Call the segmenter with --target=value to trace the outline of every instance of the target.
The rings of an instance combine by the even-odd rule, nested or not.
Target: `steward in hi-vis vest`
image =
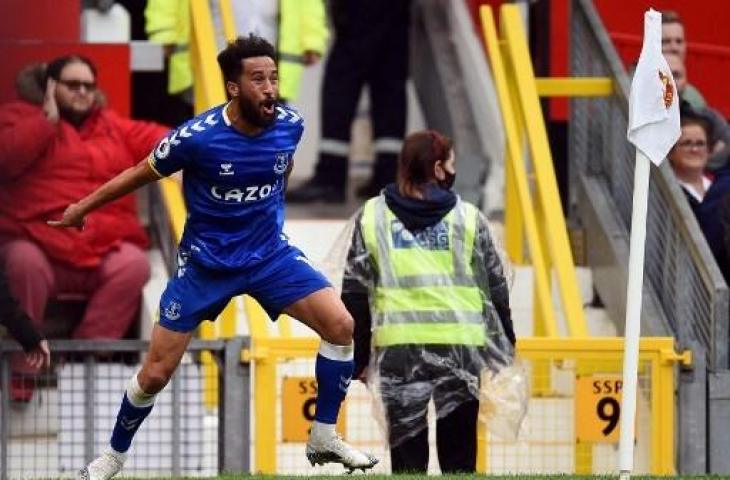
[[[324,53],[329,35],[323,0],[280,0],[272,3],[275,7],[273,12],[266,11],[257,13],[253,10],[257,6],[257,2],[237,0],[232,4],[234,14],[239,13],[243,18],[234,18],[238,34],[245,37],[250,33],[265,37],[278,48],[279,90],[280,98],[291,102],[298,98],[304,66],[314,64]],[[145,29],[150,41],[161,43],[169,47],[169,63],[168,94],[180,94],[193,86],[193,73],[189,51],[191,26],[189,0],[148,0],[145,15],[146,22]],[[272,17],[276,23],[270,31],[260,32],[256,30],[245,29],[241,27],[255,27],[255,23],[245,22],[250,16]],[[265,3],[258,2],[259,7],[267,7]]]
[[[426,472],[428,461],[427,405],[433,397],[439,419],[437,440],[442,473],[473,472],[476,466],[476,426],[480,375],[483,370],[510,363],[514,353],[515,338],[510,316],[508,288],[500,258],[491,240],[486,219],[476,207],[462,200],[451,190],[455,173],[455,161],[450,140],[433,130],[408,135],[400,156],[398,183],[388,185],[379,196],[368,200],[356,216],[343,281],[342,299],[355,320],[355,378],[366,378],[382,402],[386,416],[393,472]]]

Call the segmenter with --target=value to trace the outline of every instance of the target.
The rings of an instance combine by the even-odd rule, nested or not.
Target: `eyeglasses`
[[[74,92],[80,92],[84,88],[88,92],[93,92],[96,90],[97,86],[96,82],[90,82],[78,80],[58,80],[58,82],[66,87],[70,90]]]
[[[694,148],[699,149],[704,149],[708,146],[706,141],[698,140],[699,141],[685,140],[684,141],[678,142],[677,146],[680,148],[689,150]]]

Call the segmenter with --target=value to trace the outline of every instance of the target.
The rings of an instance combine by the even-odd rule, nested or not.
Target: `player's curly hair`
[[[253,34],[246,37],[238,37],[235,41],[228,43],[227,47],[218,54],[217,60],[222,72],[225,81],[229,81],[236,82],[242,73],[243,68],[243,64],[242,60],[254,57],[267,56],[276,61],[277,59],[275,48],[265,39]]]

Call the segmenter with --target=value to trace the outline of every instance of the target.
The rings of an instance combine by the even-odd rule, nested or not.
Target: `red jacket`
[[[78,268],[92,268],[98,266],[102,257],[124,240],[145,248],[149,241],[137,217],[136,200],[131,194],[90,214],[83,230],[50,227],[45,223],[50,219],[58,219],[69,204],[79,200],[116,175],[143,159],[166,132],[167,128],[157,124],[126,119],[106,108],[95,110],[79,129],[62,120],[55,126],[46,119],[40,107],[21,101],[16,101],[0,106],[0,238],[27,238],[38,244],[51,259]]]

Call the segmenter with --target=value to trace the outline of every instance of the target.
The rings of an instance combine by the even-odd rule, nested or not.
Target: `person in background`
[[[666,10],[661,12],[662,18],[662,51],[665,55],[669,53],[678,55],[684,65],[686,61],[687,45],[685,37],[684,25],[680,16],[674,11]],[[707,106],[707,103],[698,89],[687,82],[684,88],[683,98],[689,102],[695,108],[703,108]]]
[[[281,0],[274,2],[267,0],[237,0],[232,2],[232,7],[238,34],[243,36],[253,34],[264,38],[277,48],[278,55],[277,66],[279,73],[279,93],[281,102],[288,103],[295,101],[299,98],[301,79],[305,67],[312,66],[318,63],[324,54],[329,36],[324,0]]]
[[[346,198],[349,162],[350,134],[361,93],[366,86],[369,92],[375,162],[369,181],[356,192],[358,197],[365,198],[375,195],[387,184],[395,180],[397,161],[406,127],[407,102],[406,85],[408,74],[409,29],[411,0],[331,0],[330,13],[335,32],[333,45],[326,62],[321,99],[321,137],[318,160],[313,177],[287,193],[287,200],[296,203],[327,202],[343,203]]]
[[[83,229],[58,230],[46,224],[48,219],[59,216],[68,203],[94,189],[144,156],[169,129],[161,125],[130,120],[105,107],[97,86],[96,66],[89,60],[76,54],[54,59],[45,66],[35,66],[25,70],[17,77],[20,99],[0,106],[0,261],[6,272],[11,291],[36,328],[42,330],[48,300],[64,296],[83,298],[87,303],[83,316],[72,332],[72,337],[82,339],[113,339],[123,337],[137,319],[143,287],[151,273],[144,249],[148,244],[147,236],[138,219],[135,197],[128,197],[112,204],[90,216]],[[30,375],[38,369],[19,359],[13,363],[13,372]]]
[[[480,372],[496,363],[504,365],[514,356],[515,336],[510,313],[508,288],[501,262],[490,236],[487,221],[475,206],[460,199],[452,190],[457,168],[451,140],[434,130],[415,132],[406,137],[399,159],[397,183],[389,184],[380,195],[367,201],[358,214],[343,279],[342,299],[355,320],[355,378],[367,378],[366,369],[370,369],[385,408],[393,473],[426,473],[429,453],[427,413],[429,401],[433,398],[438,418],[436,426],[437,450],[442,473],[473,473],[476,468]]]
[[[704,118],[689,111],[684,111],[681,117],[681,136],[667,157],[676,177],[684,192],[701,229],[726,281],[730,281],[730,269],[727,240],[730,233],[730,169],[726,167],[710,175],[706,170],[708,161],[708,140],[710,136],[710,127]]]
[[[33,368],[50,367],[50,352],[47,340],[42,337],[35,329],[30,318],[20,307],[10,291],[4,269],[0,268],[0,323],[6,327],[11,337],[17,340],[24,350],[27,362]],[[16,401],[21,400],[26,402],[29,398],[12,395],[12,390],[19,388],[11,384],[11,399]]]
[[[708,152],[709,156],[707,168],[711,170],[717,170],[727,164],[730,156],[730,126],[720,113],[708,106],[702,107],[694,107],[686,98],[688,83],[686,69],[684,63],[679,55],[674,53],[665,53],[664,55],[674,78],[680,98],[680,110],[686,114],[703,117],[709,124]]]
[[[165,106],[164,111],[159,113],[161,120],[176,126],[193,115],[193,91],[192,86],[193,78],[192,67],[190,62],[189,43],[190,39],[189,0],[148,0],[144,11],[145,23],[145,31],[149,41],[162,44],[165,63],[165,70],[167,78],[167,96],[163,97]]]
[[[328,31],[323,0],[281,0],[277,2],[268,0],[235,0],[231,3],[238,35],[254,34],[265,38],[277,48],[279,56],[277,60],[281,80],[280,89],[281,101],[289,102],[297,100],[304,67],[316,64],[324,53],[328,37]],[[190,35],[189,0],[149,0],[145,11],[146,29],[150,41],[163,43],[168,64],[168,94],[177,96],[192,106],[193,101],[192,90],[193,74],[189,50]]]

